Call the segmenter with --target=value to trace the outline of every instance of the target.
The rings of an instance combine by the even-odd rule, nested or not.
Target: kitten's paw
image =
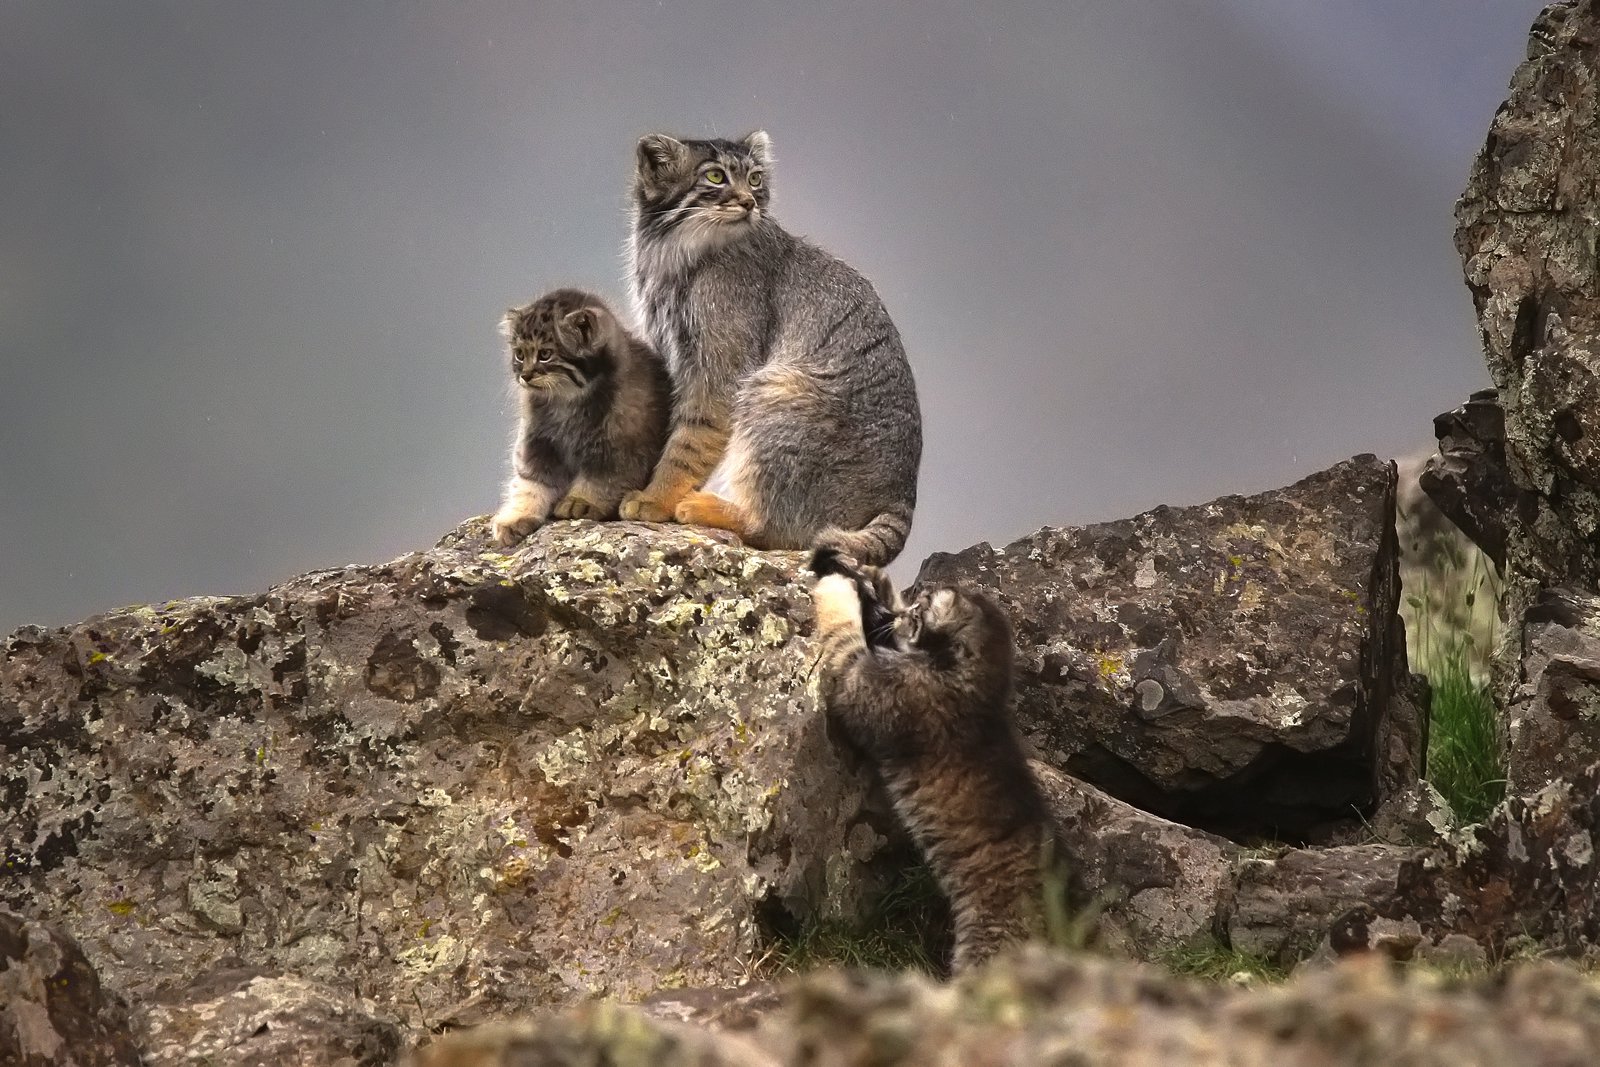
[[[538,516],[528,513],[513,511],[496,512],[491,521],[492,533],[497,544],[507,547],[517,544],[538,529],[542,522]]]
[[[729,531],[743,538],[748,534],[742,512],[730,502],[712,493],[699,491],[689,493],[677,505],[674,514],[679,523]]]
[[[577,493],[570,493],[555,505],[552,515],[557,519],[586,519],[601,520],[615,516],[616,512]]]
[[[631,520],[660,523],[672,521],[674,508],[666,502],[649,495],[646,491],[638,491],[625,496],[619,508],[621,518]]]
[[[829,574],[819,579],[811,590],[819,631],[852,622],[859,623],[861,609],[856,587],[852,580],[840,574]]]
[[[809,569],[818,576],[825,576],[835,574],[850,575],[857,569],[856,565],[838,549],[830,546],[816,548],[809,561]]]

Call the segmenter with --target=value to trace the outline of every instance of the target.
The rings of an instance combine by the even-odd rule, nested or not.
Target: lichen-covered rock
[[[1240,865],[1226,921],[1227,941],[1233,949],[1287,965],[1308,957],[1334,932],[1335,941],[1349,937],[1337,931],[1349,913],[1363,908],[1395,911],[1399,879],[1407,861],[1428,853],[1419,848],[1375,844],[1316,849],[1293,849],[1271,858],[1246,858]],[[1415,929],[1413,945],[1424,940],[1419,922],[1404,919]],[[1365,939],[1361,948],[1376,947]],[[1354,947],[1336,943],[1335,950]]]
[[[1376,911],[1385,918],[1416,920],[1434,942],[1447,933],[1467,936],[1482,945],[1492,959],[1500,959],[1523,948],[1536,947],[1546,951],[1593,958],[1600,952],[1600,783],[1600,766],[1594,766],[1530,795],[1506,800],[1486,824],[1471,828],[1441,851],[1419,850],[1404,862],[1390,903],[1379,902]]]
[[[1574,1067],[1590,1063],[1600,1042],[1600,986],[1572,968],[1546,963],[1518,968],[1500,980],[1448,985],[1429,973],[1404,973],[1372,958],[1305,972],[1280,987],[1242,988],[1180,980],[1145,967],[1033,950],[1004,958],[945,987],[921,977],[825,972],[805,977],[789,987],[785,1005],[752,1034],[685,1033],[676,1025],[615,1009],[575,1011],[521,1024],[519,1031],[445,1037],[416,1067],[512,1067],[529,1063],[747,1064],[780,1067],[1019,1067],[1045,1064],[1078,1067],[1279,1067],[1284,1064],[1326,1064],[1344,1067]]]
[[[75,942],[63,933],[13,913],[0,911],[0,1063],[12,1067],[138,1067],[141,1061],[129,1025],[127,1009],[120,999],[104,990],[95,971]]]
[[[1108,948],[1148,960],[1181,946],[1215,941],[1222,912],[1232,893],[1237,847],[1225,839],[1151,815],[1035,760],[1031,764],[1060,830],[1060,838],[1066,850],[1074,900],[1100,913],[1099,932]]]
[[[1512,76],[1508,98],[1499,108],[1456,210],[1456,241],[1477,311],[1489,370],[1504,412],[1504,449],[1517,506],[1505,512],[1508,618],[1519,619],[1543,588],[1571,583],[1593,591],[1600,580],[1600,558],[1593,549],[1600,534],[1600,272],[1596,240],[1600,227],[1600,10],[1592,0],[1551,4],[1532,26],[1527,59]],[[1501,694],[1509,694],[1511,674],[1503,672]]]
[[[809,686],[811,613],[800,553],[758,553],[720,543],[687,528],[556,522],[507,555],[475,519],[428,550],[385,564],[311,573],[256,596],[192,599],[110,613],[62,630],[19,629],[0,652],[0,820],[7,828],[0,903],[71,930],[109,983],[139,1007],[184,986],[192,976],[232,963],[360,994],[412,1028],[464,1022],[593,993],[631,999],[674,984],[727,984],[742,974],[757,944],[756,906],[773,897],[792,909],[854,907],[884,826],[861,810],[870,779],[836,757]]]
[[[1522,651],[1517,678],[1506,713],[1506,757],[1510,792],[1529,793],[1600,761],[1600,596],[1569,587],[1542,590],[1521,617]]]
[[[148,1007],[144,1043],[148,1067],[208,1067],[216,1063],[232,1067],[279,1067],[286,1064],[338,1067],[390,1067],[405,1047],[399,1027],[349,995],[292,977],[243,975],[234,980],[209,980],[184,990],[180,996]]]
[[[1423,749],[1423,725],[1410,693],[1401,622],[1394,527],[1395,471],[1392,463],[1361,455],[1281,490],[1182,508],[1161,507],[1134,518],[1079,528],[1045,529],[998,551],[984,544],[953,555],[935,554],[923,565],[922,579],[967,582],[993,592],[1010,612],[1019,642],[1019,722],[1046,761],[1147,810],[1187,823],[1229,832],[1306,833],[1324,820],[1347,818],[1416,779]]]
[[[1506,563],[1507,524],[1521,496],[1513,485],[1505,450],[1505,417],[1494,389],[1474,392],[1465,404],[1435,417],[1433,425],[1439,451],[1427,461],[1419,477],[1420,487],[1445,516],[1501,569]]]

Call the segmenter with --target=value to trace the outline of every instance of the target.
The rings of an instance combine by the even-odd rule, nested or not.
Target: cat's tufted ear
[[[499,325],[499,331],[502,338],[509,341],[515,336],[516,326],[526,308],[515,307],[507,310],[501,319]]]
[[[636,157],[638,175],[643,178],[655,179],[676,169],[687,156],[687,148],[681,141],[664,134],[652,134],[641,138],[638,143]]]
[[[580,308],[567,314],[563,320],[566,327],[577,340],[581,348],[593,348],[598,332],[598,322],[595,312],[589,308]]]
[[[773,161],[770,135],[764,130],[756,130],[745,137],[742,142],[750,152],[753,158],[760,164],[764,166],[770,166]]]

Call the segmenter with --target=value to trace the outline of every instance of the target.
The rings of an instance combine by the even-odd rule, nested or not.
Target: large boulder
[[[427,550],[381,565],[314,572],[253,597],[198,598],[114,612],[62,630],[20,629],[5,643],[0,661],[0,820],[7,828],[0,903],[71,931],[111,985],[140,1007],[177,994],[197,975],[236,965],[356,993],[412,1028],[448,1025],[599,993],[630,1000],[675,984],[719,985],[739,980],[759,947],[758,907],[851,909],[870,886],[869,862],[886,835],[888,816],[863,810],[870,775],[837,759],[811,689],[810,603],[798,553],[754,553],[679,527],[557,522],[510,554],[495,547],[476,519]]]
[[[967,583],[992,591],[1012,615],[1019,648],[1019,719],[1043,759],[1140,807],[1181,822],[1233,834],[1306,835],[1330,820],[1348,819],[1416,780],[1423,756],[1426,727],[1412,694],[1398,603],[1394,464],[1367,455],[1354,458],[1280,490],[1189,507],[1160,507],[1130,519],[1073,528],[1047,528],[998,550],[986,545],[928,558],[919,578]]]
[[[1493,489],[1493,478],[1479,482],[1515,506],[1503,509],[1509,619],[1520,619],[1542,589],[1563,584],[1596,590],[1600,567],[1600,389],[1600,269],[1595,235],[1600,231],[1600,47],[1600,8],[1590,0],[1550,5],[1533,24],[1526,60],[1511,78],[1509,96],[1497,112],[1456,211],[1456,241],[1477,311],[1488,367],[1503,412],[1504,466],[1511,484],[1508,491]],[[1504,699],[1516,683],[1514,661],[1499,671],[1499,691]],[[1480,544],[1490,551],[1499,534],[1479,523]],[[1504,649],[1512,662],[1518,652],[1514,633]],[[1496,510],[1492,499],[1481,514]]]

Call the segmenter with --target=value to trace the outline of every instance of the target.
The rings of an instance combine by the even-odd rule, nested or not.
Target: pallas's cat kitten
[[[953,586],[922,587],[910,604],[903,602],[881,570],[855,565],[828,549],[814,555],[811,568],[820,575],[813,592],[821,648],[821,693],[827,712],[876,768],[891,801],[950,902],[956,932],[952,968],[957,973],[982,961],[1008,943],[1044,932],[1046,892],[1065,890],[1055,826],[1011,718],[1013,647],[1011,627],[1003,610],[985,595]]]
[[[676,405],[669,443],[648,487],[623,501],[622,517],[693,523],[729,529],[757,548],[835,547],[866,562],[886,563],[900,552],[911,527],[922,441],[918,395],[899,335],[874,287],[852,268],[784,229],[769,212],[773,163],[768,136],[759,131],[739,140],[681,140],[667,135],[649,135],[638,143],[631,252],[635,301],[648,336],[673,367]]]
[[[599,296],[573,289],[558,289],[505,314],[502,325],[519,402],[519,421],[512,454],[514,471],[492,524],[494,537],[502,546],[516,543],[551,518],[613,519],[624,494],[646,485],[666,440],[672,387],[664,362],[650,346],[629,332]]]

